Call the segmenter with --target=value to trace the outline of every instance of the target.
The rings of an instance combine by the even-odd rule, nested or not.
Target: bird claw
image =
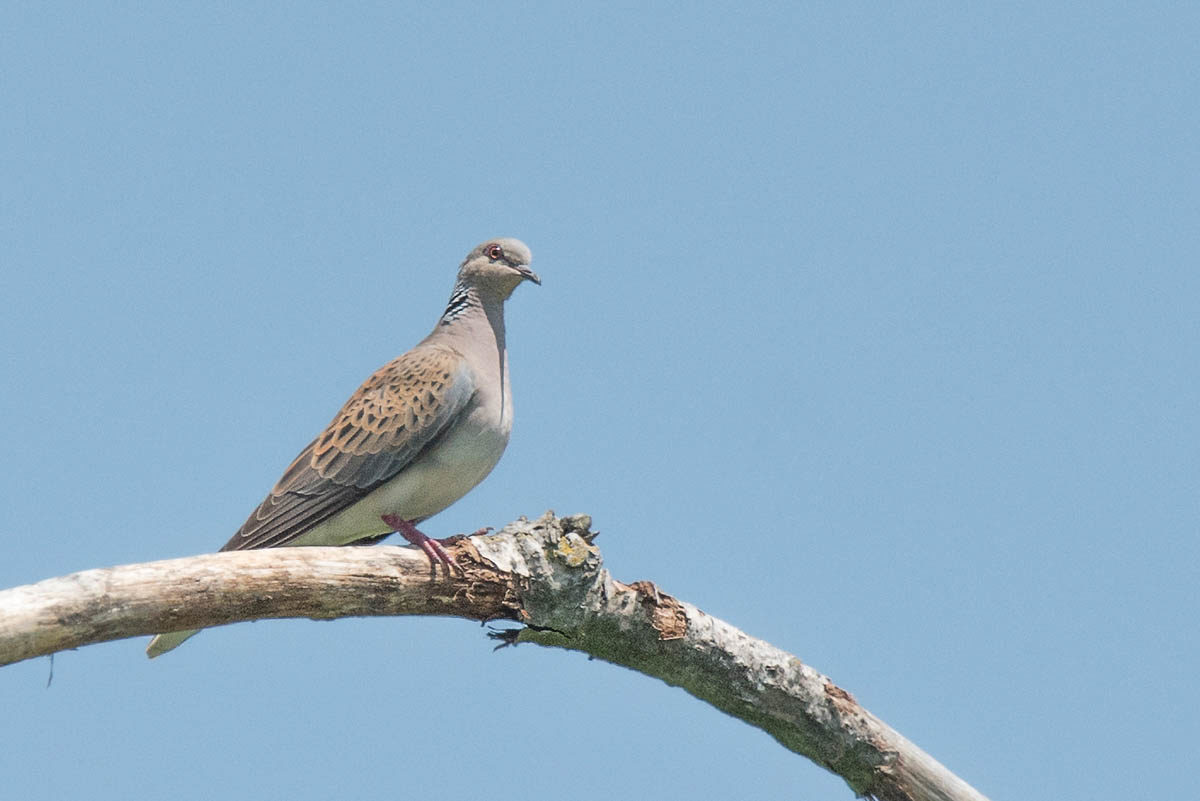
[[[439,561],[446,567],[448,572],[452,569],[457,569],[462,573],[462,569],[454,558],[437,539],[427,538],[419,544],[422,549],[429,557],[432,565]]]
[[[428,557],[432,566],[436,566],[439,562],[444,565],[448,574],[453,569],[457,569],[460,573],[464,572],[452,555],[447,551],[441,541],[429,537],[417,529],[413,523],[402,518],[397,515],[382,515],[381,519],[409,542],[419,547]]]

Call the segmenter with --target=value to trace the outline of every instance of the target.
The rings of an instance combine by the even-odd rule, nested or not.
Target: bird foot
[[[439,561],[445,566],[448,573],[453,569],[457,569],[462,572],[461,568],[453,557],[445,548],[441,541],[429,537],[417,529],[412,522],[404,519],[397,515],[382,515],[381,519],[409,542],[419,547],[425,552],[434,567]]]

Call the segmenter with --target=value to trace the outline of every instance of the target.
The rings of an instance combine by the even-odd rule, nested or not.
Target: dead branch
[[[86,571],[0,592],[0,665],[109,640],[265,618],[432,615],[521,622],[525,627],[503,634],[505,641],[568,648],[655,676],[772,735],[787,748],[842,776],[857,795],[893,801],[986,801],[983,796],[861,706],[848,692],[793,656],[643,582],[623,585],[602,568],[587,515],[559,518],[549,513],[532,522],[522,518],[495,535],[464,538],[450,547],[464,574],[432,579],[429,561],[419,550],[398,547],[288,548],[223,553]]]

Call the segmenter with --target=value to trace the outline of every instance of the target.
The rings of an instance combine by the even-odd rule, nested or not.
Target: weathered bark
[[[87,571],[0,592],[0,665],[96,642],[264,618],[305,617],[324,619],[368,615],[447,615],[479,620],[510,619],[525,625],[501,636],[508,643],[533,643],[576,650],[659,678],[772,735],[785,746],[844,778],[857,795],[895,801],[959,801],[984,797],[862,707],[844,690],[797,658],[658,590],[650,581],[623,585],[603,570],[587,516],[560,518],[548,513],[536,521],[517,520],[496,535],[464,538],[450,547],[464,574],[432,576],[429,562],[419,550],[398,547],[292,548],[224,553]]]

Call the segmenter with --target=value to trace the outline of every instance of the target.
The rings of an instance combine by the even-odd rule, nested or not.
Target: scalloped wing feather
[[[284,545],[343,510],[395,476],[452,426],[468,405],[475,391],[474,380],[463,356],[451,347],[422,347],[402,355],[375,372],[344,405],[325,430],[298,455],[269,494],[222,550],[250,549]]]

